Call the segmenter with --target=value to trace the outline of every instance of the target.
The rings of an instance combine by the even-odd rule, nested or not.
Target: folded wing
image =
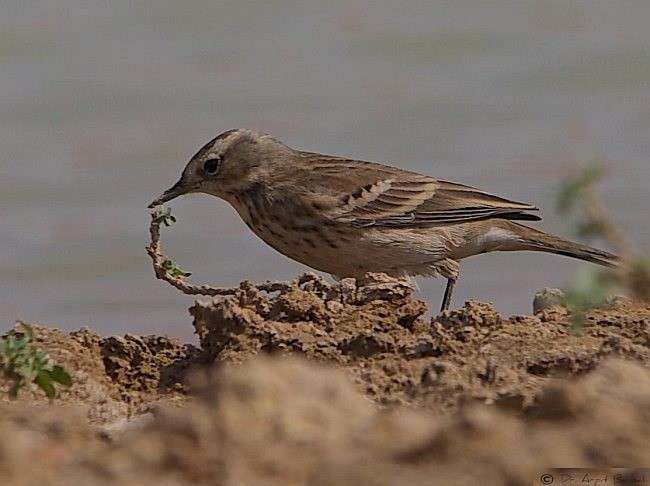
[[[535,206],[505,199],[465,185],[444,181],[391,167],[372,163],[333,158],[313,166],[314,181],[321,181],[324,187],[315,187],[311,190],[323,190],[338,198],[332,219],[358,226],[393,227],[420,227],[474,221],[492,218],[501,218],[515,220],[541,220],[539,216],[528,213],[537,210]]]

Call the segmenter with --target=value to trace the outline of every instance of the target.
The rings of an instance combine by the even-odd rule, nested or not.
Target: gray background
[[[608,174],[601,191],[610,209],[636,244],[645,249],[650,242],[650,161],[650,2],[593,0],[441,1],[302,1],[112,0],[108,2],[71,0],[2,2],[0,17],[0,326],[7,329],[18,318],[72,330],[87,324],[102,333],[167,333],[189,339],[192,334],[187,308],[192,300],[155,279],[143,248],[148,241],[146,204],[176,180],[185,163],[208,139],[229,128],[241,126],[261,129],[297,148],[390,163],[540,205],[546,218],[538,227],[571,236],[572,222],[553,213],[556,186],[583,161],[604,160]],[[172,203],[179,223],[162,234],[167,252],[199,282],[231,286],[243,279],[286,279],[305,269],[267,247],[249,232],[228,205],[212,197],[195,195]],[[581,264],[561,257],[524,253],[486,255],[463,262],[455,306],[471,297],[493,302],[502,313],[527,312],[536,289],[567,283]],[[420,280],[423,298],[437,309],[444,285],[442,280]]]

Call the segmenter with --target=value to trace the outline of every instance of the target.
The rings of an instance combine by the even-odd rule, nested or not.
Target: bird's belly
[[[430,268],[449,255],[448,243],[450,236],[443,230],[435,231],[400,228],[360,228],[345,223],[321,219],[303,207],[275,206],[259,204],[250,206],[233,204],[248,227],[267,244],[286,256],[312,268],[340,277],[361,277],[367,272],[382,272],[394,275],[415,274],[436,274]]]
[[[384,230],[353,228],[343,224],[333,225],[306,225],[302,226],[294,221],[292,225],[281,221],[267,222],[261,225],[249,225],[256,235],[282,254],[312,268],[340,277],[361,277],[367,272],[381,272],[396,275],[430,273],[430,265],[446,257],[446,251],[432,238],[423,239],[421,235],[402,230]]]
[[[248,225],[254,233],[274,249],[288,257],[312,268],[338,276],[352,276],[356,274],[354,256],[349,254],[349,248],[344,248],[345,242],[341,240],[341,235],[323,228],[312,226],[303,227],[289,226],[276,222],[268,222],[262,225]]]
[[[341,234],[344,229],[332,226],[332,222],[315,219],[313,215],[297,214],[289,208],[274,207],[268,208],[259,204],[255,207],[248,207],[244,205],[233,204],[247,226],[262,240],[277,251],[290,258],[317,270],[337,275],[354,275],[355,271],[350,269],[351,259],[346,255],[343,247],[346,240]]]

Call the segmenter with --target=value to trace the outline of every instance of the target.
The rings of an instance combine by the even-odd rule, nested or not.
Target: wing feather
[[[440,224],[458,223],[493,218],[528,220],[538,220],[542,218],[527,212],[537,210],[535,206],[502,198],[466,185],[439,180],[393,167],[378,164],[307,153],[302,154],[311,161],[310,176],[306,178],[306,187],[309,191],[336,197],[331,216],[334,220],[362,227],[422,227]]]

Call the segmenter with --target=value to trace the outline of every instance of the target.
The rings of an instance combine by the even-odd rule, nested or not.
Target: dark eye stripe
[[[217,158],[212,158],[205,161],[203,167],[206,173],[211,174],[215,174],[218,170],[221,164],[221,158],[219,157],[215,157]]]

